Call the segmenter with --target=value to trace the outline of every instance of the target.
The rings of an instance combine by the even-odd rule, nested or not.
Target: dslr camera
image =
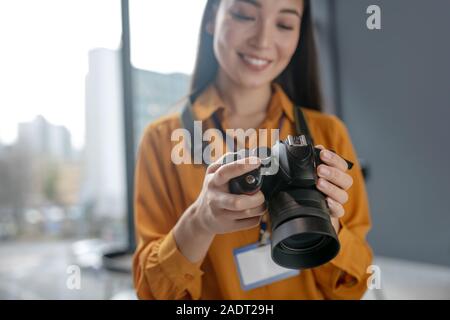
[[[321,150],[314,147],[304,134],[297,136],[288,136],[285,141],[278,141],[270,148],[258,148],[248,151],[228,154],[223,160],[224,164],[246,156],[256,156],[260,158],[262,164],[259,168],[229,181],[229,191],[234,194],[253,194],[261,190],[265,197],[267,203],[271,228],[271,256],[274,262],[283,267],[293,269],[304,269],[317,267],[333,259],[338,253],[340,249],[340,243],[331,222],[329,208],[324,194],[316,188],[317,177],[317,167],[322,163],[319,155]],[[354,164],[346,160],[349,170]]]

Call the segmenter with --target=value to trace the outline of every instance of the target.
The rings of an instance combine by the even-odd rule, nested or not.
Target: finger
[[[348,196],[347,192],[338,187],[324,179],[325,178],[318,178],[317,188],[325,194],[338,202],[342,204],[345,204],[348,200]]]
[[[258,216],[260,217],[256,217],[239,220],[236,220],[234,223],[235,230],[244,230],[253,228],[259,226],[260,222],[261,222],[262,216]]]
[[[353,178],[348,174],[336,168],[321,164],[318,168],[318,173],[319,177],[325,178],[327,180],[331,182],[344,190],[347,190],[352,186],[353,182]]]
[[[331,216],[335,217],[336,218],[341,218],[344,216],[345,212],[343,205],[335,201],[329,197],[326,198],[329,208],[330,208]]]
[[[264,204],[255,208],[245,209],[247,210],[239,211],[223,210],[222,212],[224,216],[228,219],[233,220],[240,220],[248,218],[259,217],[265,214],[267,210],[266,205]]]
[[[240,159],[236,161],[222,165],[215,173],[213,178],[213,182],[218,186],[220,186],[228,183],[230,179],[237,177],[256,169],[260,166],[260,159],[256,157],[247,157],[249,158]]]
[[[319,149],[323,149],[322,150],[326,148],[322,145],[316,145],[315,147]]]
[[[211,174],[217,171],[222,165],[221,163],[215,162],[213,163],[212,163],[207,167],[206,174]]]
[[[258,207],[265,203],[265,199],[263,193],[259,191],[252,195],[236,195],[228,193],[222,193],[218,199],[217,204],[219,208],[234,211],[241,211]]]
[[[215,161],[208,166],[206,172],[208,174],[214,173],[216,171],[223,165],[223,159],[230,154],[232,153],[230,152],[228,152],[224,154]]]
[[[337,168],[344,172],[348,170],[348,166],[346,161],[341,157],[335,153],[329,150],[325,149],[323,149],[320,153],[320,157],[323,162],[327,164]]]

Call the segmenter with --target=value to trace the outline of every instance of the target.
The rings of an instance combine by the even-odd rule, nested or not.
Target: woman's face
[[[272,82],[288,65],[294,53],[298,43],[300,34],[301,19],[303,12],[304,0],[222,0],[216,12],[215,20],[208,25],[208,31],[214,35],[214,51],[222,72],[237,85],[248,88],[256,88]]]

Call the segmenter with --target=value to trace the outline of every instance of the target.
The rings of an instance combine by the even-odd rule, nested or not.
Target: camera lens
[[[326,206],[324,197],[321,193],[315,190],[297,189],[289,189],[291,190],[281,191],[269,201],[269,211],[272,228],[272,259],[279,265],[287,268],[298,269],[314,268],[329,261],[336,256],[340,249],[340,245],[335,231],[331,223],[330,214]]]
[[[315,247],[321,243],[325,238],[321,235],[309,233],[301,233],[303,234],[298,234],[290,237],[281,242],[280,244],[284,249],[294,251],[301,251],[310,249]]]

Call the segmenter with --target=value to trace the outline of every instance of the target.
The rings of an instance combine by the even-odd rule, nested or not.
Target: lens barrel
[[[281,266],[293,269],[302,269],[313,268],[323,264],[334,258],[339,251],[340,247],[339,241],[331,222],[329,210],[326,205],[324,197],[316,190],[306,190],[298,189],[279,192],[269,203],[269,210],[272,228],[272,235],[271,239],[272,245],[272,259]]]

